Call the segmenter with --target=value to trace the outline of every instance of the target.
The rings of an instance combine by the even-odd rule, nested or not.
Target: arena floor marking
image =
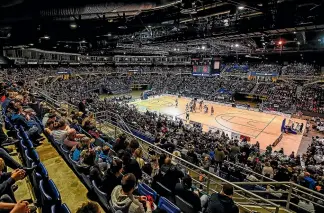
[[[269,126],[276,117],[277,116],[274,116],[271,121],[267,124],[257,136],[257,137]]]
[[[207,114],[198,111],[195,113],[190,113],[190,120],[201,123],[204,127],[203,130],[208,131],[210,126],[222,129],[226,132],[232,132],[251,137],[251,143],[260,142],[260,147],[263,151],[268,145],[273,143],[281,134],[281,127],[284,117],[277,115],[268,114],[261,112],[257,112],[225,106],[215,103],[208,103],[209,113]],[[139,110],[146,111],[146,110],[158,112],[185,119],[186,104],[190,101],[190,99],[184,98],[178,98],[178,107],[175,107],[175,102],[176,98],[172,96],[160,96],[155,98],[151,98],[146,100],[140,100],[130,103],[136,106]],[[283,139],[273,150],[279,150],[282,146],[289,154],[293,151],[297,152],[301,141],[302,135],[284,135]],[[215,111],[214,116],[210,115],[210,107],[214,107]],[[306,125],[306,121],[298,119],[291,119],[300,122],[304,122],[304,126]]]

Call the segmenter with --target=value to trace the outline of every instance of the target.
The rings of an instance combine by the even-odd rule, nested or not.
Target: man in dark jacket
[[[83,113],[84,114],[86,114],[86,101],[84,98],[78,105],[78,107],[79,111]]]
[[[202,211],[201,210],[201,202],[199,197],[198,194],[193,191],[192,192],[191,186],[192,188],[192,178],[188,175],[187,175],[182,179],[182,183],[177,183],[175,187],[175,195],[177,195],[184,200],[192,205],[195,211],[196,212]]]
[[[130,173],[134,174],[137,180],[143,179],[142,178],[142,170],[141,170],[139,165],[137,161],[133,158],[132,158],[130,153],[126,151],[123,156],[122,159],[124,167],[123,169],[124,173]]]
[[[232,186],[228,184],[224,184],[221,192],[212,194],[208,201],[206,210],[204,211],[207,213],[239,213],[239,210],[232,199],[233,193],[234,190]]]

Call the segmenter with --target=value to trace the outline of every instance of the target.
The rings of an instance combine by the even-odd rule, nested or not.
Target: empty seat
[[[155,200],[157,200],[157,192],[155,191],[150,187],[144,183],[140,183],[138,186],[138,191],[140,195],[146,196],[150,195]]]
[[[41,203],[43,207],[42,209],[48,212],[49,212],[50,209],[52,205],[60,205],[61,203],[61,199],[60,194],[56,186],[52,180],[45,180],[41,179],[39,183],[41,196]]]
[[[52,205],[51,208],[51,213],[71,213],[71,212],[67,205],[65,203],[61,205]]]
[[[164,197],[161,197],[159,200],[158,204],[158,208],[165,210],[168,213],[179,213],[182,211],[179,208],[170,201]]]
[[[175,196],[175,202],[177,206],[178,207],[180,208],[182,212],[187,213],[196,213],[196,212],[192,205],[184,200],[180,197],[179,196]]]
[[[60,145],[61,150],[65,153],[69,153],[70,152],[70,148],[65,145],[66,144],[61,144],[61,147]]]
[[[97,186],[94,180],[92,182],[94,192],[98,198],[100,203],[104,205],[107,208],[109,208],[108,200],[107,198],[107,194],[101,191]]]
[[[39,164],[40,160],[38,154],[35,150],[25,150],[26,164],[29,167],[31,167],[33,163],[37,165]]]

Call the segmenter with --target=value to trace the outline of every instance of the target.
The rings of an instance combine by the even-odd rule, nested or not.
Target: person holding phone
[[[127,173],[129,174],[124,175],[121,182],[121,185],[116,186],[113,190],[111,194],[110,204],[112,208],[116,211],[120,210],[124,213],[150,213],[152,212],[151,203],[148,201],[146,196],[134,196],[133,193],[135,189],[137,181],[135,175],[131,173]],[[146,211],[143,205],[144,204],[146,208]]]

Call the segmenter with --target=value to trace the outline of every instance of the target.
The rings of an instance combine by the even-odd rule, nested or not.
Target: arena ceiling
[[[250,1],[230,0],[164,0],[128,1],[78,0],[60,0],[52,1],[30,0],[2,0],[0,4],[0,42],[5,46],[23,45],[35,48],[68,52],[77,52],[100,55],[105,54],[125,53],[130,54],[209,54],[217,55],[246,54],[266,54],[302,51],[322,51],[324,44],[324,6],[322,0],[310,0],[306,2],[302,0],[254,0]]]

